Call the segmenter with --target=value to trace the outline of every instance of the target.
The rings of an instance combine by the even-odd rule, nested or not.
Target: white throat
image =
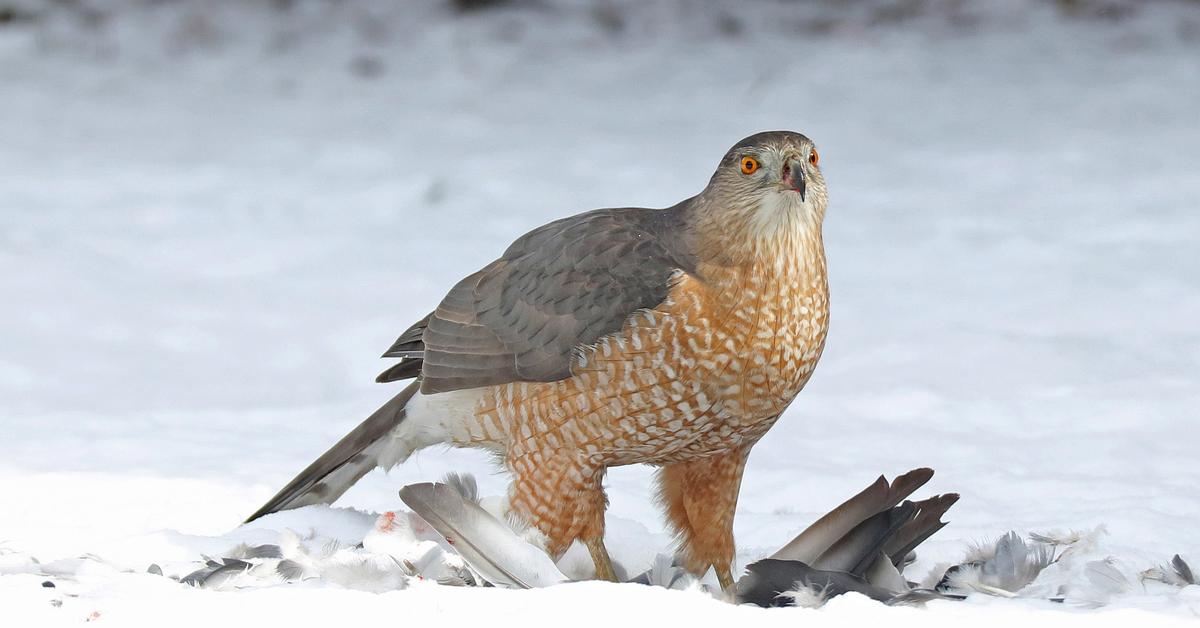
[[[765,193],[757,207],[751,210],[748,223],[750,233],[762,246],[803,245],[820,236],[821,218],[812,198],[801,200],[800,195],[794,192],[781,190]]]

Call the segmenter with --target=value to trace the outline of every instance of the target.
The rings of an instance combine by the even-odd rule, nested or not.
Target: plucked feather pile
[[[1140,592],[1195,591],[1200,579],[1186,560],[1177,554],[1164,564],[1139,571],[1103,553],[1104,526],[1088,531],[1029,533],[1026,537],[1011,531],[993,541],[969,546],[958,563],[935,565],[921,581],[909,581],[904,572],[915,563],[915,548],[946,524],[940,520],[959,497],[953,493],[913,501],[906,499],[933,477],[930,469],[915,469],[889,482],[882,477],[811,525],[771,556],[750,564],[737,585],[737,602],[762,605],[816,607],[843,593],[856,592],[889,605],[922,604],[931,600],[959,600],[976,595],[1047,600],[1082,607],[1100,607],[1118,596]],[[452,586],[545,587],[572,579],[531,538],[528,530],[509,527],[501,510],[483,508],[474,477],[450,473],[442,482],[410,485],[401,490],[401,499],[413,510],[382,513],[359,544],[344,544],[311,531],[305,535],[284,529],[276,543],[240,544],[219,556],[202,556],[198,562],[164,568],[152,563],[146,571],[195,587],[223,591],[313,581],[373,592],[402,589],[419,580]],[[0,574],[27,573],[48,578],[43,585],[69,594],[73,583],[98,573],[125,571],[92,554],[43,564],[34,557],[8,552],[0,563]],[[719,588],[707,587],[683,569],[677,557],[661,553],[646,570],[626,582],[672,589],[706,590],[721,597]]]

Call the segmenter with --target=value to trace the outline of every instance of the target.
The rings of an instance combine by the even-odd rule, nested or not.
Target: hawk
[[[378,377],[378,382],[413,381],[296,477],[247,521],[273,512],[316,503],[331,503],[374,467],[392,468],[417,450],[435,444],[481,448],[495,452],[511,475],[510,511],[542,533],[547,551],[557,558],[576,539],[588,548],[599,578],[615,578],[603,540],[606,499],[602,482],[608,467],[641,463],[657,466],[658,496],[687,568],[700,575],[712,567],[725,590],[732,589],[733,517],[748,453],[806,384],[823,350],[828,324],[828,287],[821,228],[828,196],[813,141],[798,133],[777,130],[748,136],[725,153],[704,191],[669,208],[598,209],[548,223],[517,239],[498,259],[454,285],[434,311],[403,333],[383,356],[401,360]]]

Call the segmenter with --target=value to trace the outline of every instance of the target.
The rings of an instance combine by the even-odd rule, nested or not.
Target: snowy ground
[[[553,218],[598,206],[670,204],[701,189],[725,148],[752,131],[789,127],[816,139],[833,199],[825,227],[834,305],[827,351],[810,385],[750,459],[735,527],[743,563],[764,555],[878,475],[929,465],[939,472],[929,488],[963,495],[913,573],[962,556],[967,543],[1006,532],[1108,526],[1103,548],[1132,574],[1181,553],[1200,562],[1200,382],[1200,12],[1194,4],[1152,3],[1121,20],[1085,15],[1065,19],[1042,3],[1010,3],[981,15],[894,17],[866,1],[848,18],[828,7],[753,1],[723,9],[678,3],[615,10],[562,1],[455,17],[440,4],[299,3],[285,11],[230,2],[145,4],[104,18],[63,15],[0,24],[0,345],[0,551],[51,560],[90,553],[139,572],[153,561],[188,560],[288,526],[341,535],[370,516],[315,507],[238,530],[238,522],[394,391],[371,381],[386,364],[374,358],[456,280],[492,259],[514,236]],[[192,590],[154,575],[89,573],[60,609],[32,576],[0,576],[0,618],[21,625],[81,622],[93,612],[123,624],[206,623],[221,617],[352,620],[439,617],[497,623],[577,610],[599,624],[631,617],[772,623],[868,621],[1009,624],[1039,616],[1125,625],[1200,614],[1200,594],[1134,591],[1099,611],[996,599],[896,610],[849,595],[818,611],[734,608],[690,594],[589,582],[523,593],[427,586],[377,595],[331,587],[275,587],[237,593]],[[648,494],[649,469],[614,469],[608,480],[615,553],[636,566],[669,544]],[[429,451],[391,475],[371,475],[337,505],[374,513],[400,507],[395,489],[457,469],[478,473],[485,493],[502,493],[506,480],[478,453]]]

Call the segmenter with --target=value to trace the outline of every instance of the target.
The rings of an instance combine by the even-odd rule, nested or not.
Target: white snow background
[[[211,625],[215,622],[451,622],[610,625],[618,621],[814,625],[855,623],[1164,625],[1200,614],[1200,591],[1140,585],[1135,574],[1178,553],[1200,563],[1200,6],[1194,2],[1004,2],[657,3],[546,0],[460,14],[443,2],[6,2],[0,39],[0,566],[90,555],[141,573],[150,562],[191,561],[244,541],[275,542],[284,527],[356,543],[381,511],[401,508],[396,489],[455,470],[477,473],[484,494],[502,494],[507,480],[478,452],[429,450],[390,474],[373,473],[336,504],[281,514],[239,529],[240,521],[397,389],[373,383],[383,350],[458,280],[494,258],[516,236],[551,219],[603,206],[667,206],[701,190],[726,148],[759,129],[793,128],[816,140],[832,198],[825,229],[833,309],[827,349],[811,383],[750,457],[736,520],[740,565],[765,555],[877,476],[930,465],[938,474],[922,494],[960,492],[948,526],[923,546],[910,578],[1006,532],[1106,528],[1098,557],[1111,556],[1133,585],[1102,609],[985,597],[895,609],[849,594],[818,610],[733,607],[692,592],[587,582],[524,592],[422,585],[378,595],[330,585],[283,585],[232,592],[193,589],[158,576],[96,568],[54,591],[30,574],[0,575],[0,625]],[[612,552],[633,571],[670,546],[650,497],[650,468],[619,468],[607,479]]]

